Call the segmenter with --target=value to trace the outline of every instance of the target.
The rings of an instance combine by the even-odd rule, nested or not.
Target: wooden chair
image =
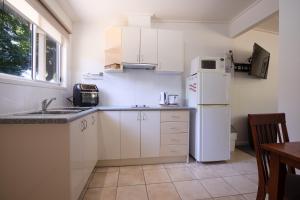
[[[266,194],[268,194],[270,170],[269,172],[270,160],[270,156],[268,152],[261,149],[261,144],[272,143],[282,143],[289,142],[289,139],[286,125],[285,114],[283,113],[275,113],[273,114],[249,114],[248,118],[256,154],[257,163],[259,180],[257,195],[257,200],[265,200]],[[295,174],[295,169],[291,168],[287,168],[289,173]]]

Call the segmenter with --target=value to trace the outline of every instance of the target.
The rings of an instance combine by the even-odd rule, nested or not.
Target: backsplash
[[[105,73],[101,80],[97,80],[83,79],[82,82],[85,83],[96,84],[100,91],[100,105],[109,106],[123,106],[142,105],[146,105],[155,106],[159,105],[160,95],[160,91],[165,91],[169,94],[179,94],[179,102],[182,102],[182,75],[178,74],[165,74],[157,73],[151,70],[131,70],[127,69],[124,73]]]
[[[49,107],[60,107],[66,105],[65,95],[66,97],[66,90],[60,89],[53,89],[40,87],[36,87],[25,85],[16,85],[12,84],[0,83],[0,89],[1,93],[0,100],[0,115],[20,112],[24,111],[37,110],[41,110],[41,102],[43,99],[55,97],[58,99],[52,103]]]

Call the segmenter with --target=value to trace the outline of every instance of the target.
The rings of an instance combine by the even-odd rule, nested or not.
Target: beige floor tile
[[[100,168],[95,168],[95,172],[118,172],[119,171],[119,167],[98,167]]]
[[[158,183],[171,182],[171,181],[167,172],[166,169],[159,169],[157,170],[144,170],[144,173],[146,184]]]
[[[201,180],[202,185],[204,186],[206,190],[210,193],[211,196],[216,197],[228,196],[237,195],[238,193],[238,192],[221,178],[212,178],[214,179],[209,179]]]
[[[252,193],[257,192],[257,184],[255,184],[246,178],[247,177],[241,176],[233,176],[231,177],[225,177],[224,180],[228,183],[236,190],[241,193]]]
[[[149,200],[180,200],[180,198],[173,184],[171,183],[162,183],[160,184],[153,184],[147,185],[147,188]]]
[[[164,164],[164,166],[166,169],[171,168],[175,168],[186,167],[187,163],[167,163],[169,164]]]
[[[116,196],[116,193],[117,189],[113,187],[114,188],[89,188],[86,193],[84,197],[84,200],[115,200]]]
[[[143,170],[151,170],[164,169],[164,165],[160,164],[156,165],[144,165],[142,166]]]
[[[235,151],[231,153],[231,160],[229,161],[233,162],[237,162],[246,161],[255,160],[255,157],[252,156],[244,152],[237,149]]]
[[[138,171],[142,171],[142,166],[122,166],[124,167],[120,167],[120,173],[136,173]]]
[[[139,185],[135,186],[130,186],[118,187],[117,192],[117,196],[116,200],[148,200],[147,194],[146,187],[145,185]]]
[[[191,172],[192,172],[197,179],[205,179],[214,178],[218,178],[219,176],[212,168],[207,166],[200,165],[196,167],[190,167]]]
[[[215,198],[215,200],[247,200],[241,195],[237,195],[235,196],[229,196],[223,197]]]
[[[237,171],[239,170],[234,169],[232,165],[230,163],[226,163],[224,164],[217,164],[211,167],[211,169],[217,173],[220,177],[224,177],[231,176],[239,175],[241,174]]]
[[[243,175],[246,177],[251,181],[256,184],[258,184],[258,174],[251,174],[249,175]]]
[[[258,170],[257,172],[257,166],[256,162],[250,161],[242,161],[244,162],[240,162],[232,163],[232,167],[239,172],[239,173],[243,175],[246,174],[257,174]]]
[[[120,167],[120,171],[119,175],[118,186],[125,186],[136,185],[145,184],[145,182],[142,167],[140,166],[129,166],[127,167]]]
[[[186,167],[182,168],[171,168],[167,169],[167,171],[172,181],[184,181],[191,180],[195,179],[195,174],[194,176],[192,172],[191,172],[189,168]]]
[[[245,194],[243,195],[246,200],[256,200],[257,193],[248,193],[250,194]]]
[[[174,183],[174,184],[182,200],[192,200],[207,199],[211,197],[209,194],[202,185],[199,180],[195,180],[191,181],[175,182]]]
[[[118,180],[118,176],[119,172],[102,172],[100,173],[95,173],[89,185],[89,187],[116,187],[117,185]]]

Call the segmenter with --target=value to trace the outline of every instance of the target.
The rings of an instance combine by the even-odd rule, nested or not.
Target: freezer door
[[[200,86],[199,95],[199,104],[229,104],[230,83],[230,74],[225,73],[211,72],[203,72],[199,74],[199,82]]]
[[[200,120],[200,161],[207,162],[211,161],[215,161],[230,160],[230,105],[225,106],[219,105],[212,105],[210,106],[199,106]]]

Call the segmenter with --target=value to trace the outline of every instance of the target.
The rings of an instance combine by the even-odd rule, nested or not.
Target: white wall
[[[170,75],[155,73],[154,71],[146,70],[127,70],[123,73],[104,73],[103,80],[83,80],[84,83],[92,83],[97,85],[100,90],[100,99],[101,105],[112,106],[122,106],[143,105],[158,106],[160,99],[160,92],[165,91],[169,94],[175,94],[179,95],[179,102],[181,102],[182,92],[182,79],[181,75],[177,74]]]
[[[289,135],[291,140],[300,140],[300,108],[299,104],[300,100],[300,88],[299,90],[300,82],[300,33],[300,22],[299,24],[300,14],[299,10],[300,8],[300,0],[283,0],[285,1],[280,1],[279,6],[280,11],[279,16],[279,53],[280,51],[279,60],[280,65],[279,70],[279,112],[285,112],[287,116],[287,124]]]
[[[58,99],[49,107],[55,106],[59,106],[66,105],[67,103],[64,97],[66,97],[65,90],[59,89],[54,89],[39,87],[12,84],[0,83],[0,89],[1,93],[0,100],[0,115],[25,111],[36,110],[41,110],[41,101],[46,98],[50,98],[55,97]]]
[[[222,56],[232,47],[232,41],[228,36],[228,24],[211,24],[189,23],[171,23],[155,22],[153,25],[154,28],[180,30],[184,32],[185,50],[185,74],[181,75],[167,74],[159,74],[149,71],[137,71],[131,70],[121,74],[104,74],[104,79],[96,82],[102,90],[102,105],[118,105],[147,104],[152,105],[157,104],[159,100],[159,92],[162,91],[178,94],[184,98],[184,89],[185,85],[184,80],[188,73],[191,59],[197,55],[210,56]],[[73,25],[73,38],[72,42],[73,50],[73,58],[72,71],[73,83],[83,81],[81,75],[88,72],[93,73],[98,73],[104,70],[104,50],[105,46],[104,29],[109,25],[101,24],[87,24],[77,23]]]
[[[271,55],[269,65],[268,75],[267,79],[259,79],[248,75],[247,73],[235,72],[233,81],[232,82],[232,123],[239,133],[238,138],[238,144],[247,143],[248,138],[247,115],[253,113],[270,113],[277,112],[278,108],[278,35],[254,30],[250,30],[234,39],[234,56],[235,62],[245,62],[252,54],[254,41],[257,43],[268,51],[269,51]]]

